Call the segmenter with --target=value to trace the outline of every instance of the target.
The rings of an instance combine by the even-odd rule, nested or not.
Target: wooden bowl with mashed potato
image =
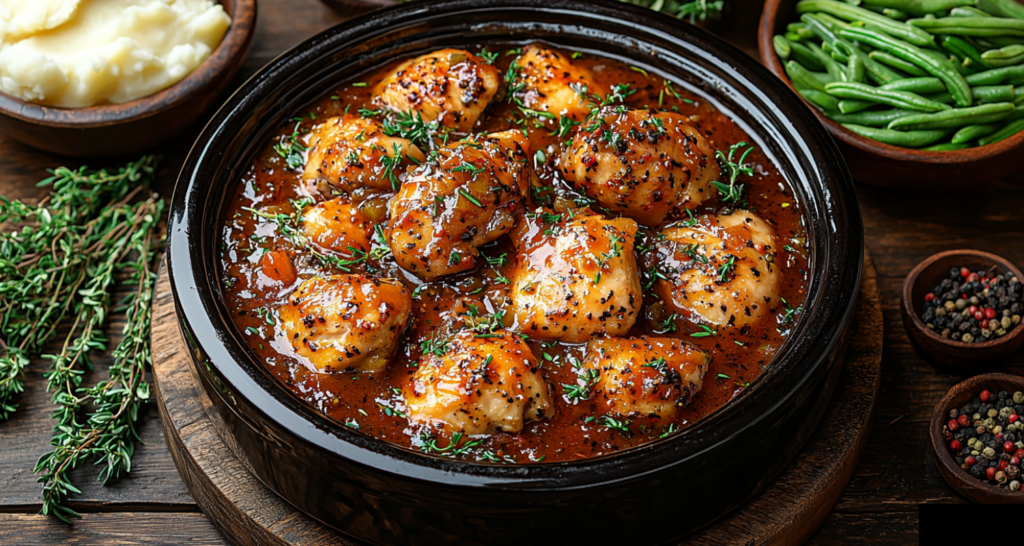
[[[156,0],[15,0],[6,13],[0,13],[0,131],[14,139],[49,152],[78,157],[116,156],[146,150],[182,132],[213,105],[238,72],[251,44],[256,22],[256,1],[248,0],[180,0],[171,4]]]

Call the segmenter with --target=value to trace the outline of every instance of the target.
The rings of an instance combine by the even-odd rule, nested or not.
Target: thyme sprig
[[[721,17],[724,6],[724,0],[709,1],[705,0],[693,0],[686,2],[675,0],[620,0],[622,1],[671,15],[681,19],[687,19],[692,25],[699,21],[716,20]]]
[[[743,184],[735,184],[739,175],[754,176],[753,167],[744,162],[753,149],[747,142],[739,142],[731,146],[727,155],[720,150],[716,150],[716,157],[719,162],[723,173],[728,179],[728,185],[717,180],[712,183],[718,191],[723,201],[729,203],[740,204],[744,188]],[[734,155],[745,147],[747,147],[740,156],[738,161],[734,161]]]
[[[54,404],[55,434],[51,442],[53,450],[40,458],[35,468],[42,486],[42,513],[67,521],[80,515],[62,504],[67,494],[80,492],[67,477],[72,470],[89,460],[100,466],[99,479],[104,482],[129,472],[137,435],[133,429],[139,407],[150,397],[144,378],[145,367],[150,361],[148,344],[154,269],[159,251],[158,227],[165,203],[149,189],[159,157],[146,156],[116,171],[58,168],[39,186],[52,186],[52,193],[35,206],[0,197],[0,222],[15,228],[0,235],[0,418],[7,419],[17,408],[12,398],[24,388],[24,370],[33,357],[40,356],[51,364],[44,376]],[[115,349],[108,379],[88,388],[82,386],[85,371],[92,369],[89,352],[107,347],[103,331],[112,303],[111,293],[123,278],[134,288],[119,310],[127,312],[123,340]],[[51,342],[58,341],[56,353],[43,354]],[[57,326],[66,321],[71,325],[58,335]]]

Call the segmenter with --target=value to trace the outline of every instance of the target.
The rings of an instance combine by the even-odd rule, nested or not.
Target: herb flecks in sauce
[[[443,128],[413,113],[385,111],[373,103],[374,88],[400,61],[353,79],[368,86],[343,85],[312,108],[316,117],[281,128],[281,134],[257,155],[222,215],[222,260],[225,300],[240,332],[253,327],[264,334],[243,336],[277,379],[318,410],[359,432],[427,454],[495,464],[524,464],[576,460],[606,454],[670,436],[718,409],[759,377],[800,315],[806,284],[806,251],[790,252],[773,264],[779,274],[778,299],[767,304],[771,315],[751,326],[721,326],[667,309],[659,299],[655,285],[668,280],[672,271],[644,260],[666,242],[660,227],[639,227],[634,247],[641,277],[642,301],[636,322],[624,337],[650,336],[675,338],[695,345],[712,356],[702,390],[672,417],[611,415],[600,408],[596,395],[601,374],[583,363],[587,346],[524,337],[555,399],[555,414],[526,424],[522,432],[469,436],[408,422],[404,394],[424,354],[444,357],[451,349],[453,308],[463,309],[458,326],[483,340],[505,330],[520,332],[510,309],[520,260],[518,250],[507,235],[480,248],[478,257],[463,252],[445,256],[446,260],[475,260],[472,269],[423,282],[397,266],[387,243],[387,217],[376,218],[367,255],[332,255],[354,273],[401,279],[412,293],[413,322],[388,366],[379,372],[358,374],[316,374],[294,354],[272,317],[302,279],[336,272],[277,226],[278,213],[289,219],[297,212],[291,201],[304,198],[297,170],[278,153],[273,144],[296,141],[322,121],[349,111],[381,122],[387,135],[413,140],[425,153],[424,169],[438,161],[438,149],[469,136]],[[536,48],[489,46],[489,52],[469,48],[497,70],[502,88],[473,129],[474,136],[513,129],[528,136],[529,151],[524,160],[537,174],[527,195],[532,201],[519,215],[544,207],[533,220],[540,236],[555,237],[585,207],[616,217],[566,180],[557,164],[564,144],[581,130],[593,133],[595,145],[620,147],[639,135],[604,121],[632,108],[686,115],[721,155],[706,160],[721,166],[721,174],[700,207],[688,207],[669,218],[673,226],[696,229],[705,225],[704,217],[732,209],[753,208],[773,229],[778,243],[806,240],[799,213],[795,195],[763,151],[735,123],[689,89],[657,74],[595,56],[562,51],[559,56],[589,78],[569,85],[576,117],[539,109],[531,100],[523,55],[536,55]],[[749,269],[739,257],[715,256],[696,245],[689,261],[709,278],[714,290],[730,290]],[[285,252],[294,265],[295,281],[285,284],[271,282],[261,271],[260,256],[267,252]],[[626,250],[622,242],[614,241],[591,257],[590,286],[605,287],[611,274],[604,266]],[[464,211],[480,211],[490,197],[469,191],[452,193]],[[645,377],[666,378],[672,371],[653,358],[636,363],[633,369]],[[643,117],[643,137],[664,138],[670,124]],[[429,215],[439,218],[456,202],[452,197],[424,204]],[[489,176],[475,162],[459,164],[459,177]],[[400,184],[405,177],[404,167],[392,171]]]

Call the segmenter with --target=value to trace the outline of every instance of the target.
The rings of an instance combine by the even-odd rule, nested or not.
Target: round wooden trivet
[[[786,545],[804,543],[830,514],[853,474],[869,436],[875,401],[879,392],[883,325],[875,268],[868,254],[856,317],[851,329],[841,380],[822,422],[800,454],[763,493],[710,526],[685,537],[681,545]],[[206,412],[210,402],[192,381],[191,361],[177,325],[169,281],[162,267],[156,290],[152,337],[153,371],[161,417],[169,447],[179,472],[205,515],[237,545],[354,545],[353,541],[298,511],[259,481],[232,453]]]

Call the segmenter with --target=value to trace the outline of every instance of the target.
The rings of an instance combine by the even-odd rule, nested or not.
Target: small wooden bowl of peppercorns
[[[1003,364],[1024,342],[1024,328],[1021,324],[1024,313],[1024,274],[1010,262],[994,254],[973,250],[954,250],[933,255],[913,269],[903,283],[901,312],[905,328],[912,342],[924,358],[935,365],[948,368],[977,370],[979,366]]]
[[[989,504],[1024,503],[1024,378],[1006,374],[993,373],[975,376],[956,385],[942,398],[933,411],[930,432],[936,464],[947,483],[963,496],[974,502]]]

